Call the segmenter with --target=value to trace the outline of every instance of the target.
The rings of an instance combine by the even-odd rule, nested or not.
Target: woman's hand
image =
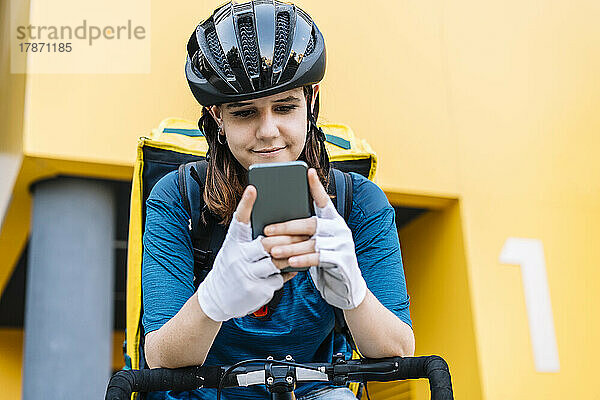
[[[265,227],[265,233],[267,237],[262,241],[273,240],[278,240],[282,242],[265,247],[275,259],[287,259],[289,267],[311,267],[309,271],[314,282],[322,297],[331,305],[344,309],[354,309],[364,301],[367,290],[366,284],[362,276],[357,262],[352,234],[344,220],[339,214],[321,183],[314,169],[309,169],[308,174],[309,187],[314,200],[316,217],[293,220]],[[290,237],[294,240],[276,239],[278,237]],[[299,237],[310,237],[310,240],[300,240]]]
[[[225,321],[233,318],[242,317],[255,311],[270,301],[276,291],[283,286],[285,277],[280,272],[263,246],[260,237],[252,241],[252,232],[250,224],[250,216],[256,197],[256,189],[252,186],[248,186],[245,191],[235,213],[222,246],[215,259],[213,267],[199,286],[197,293],[199,304],[206,315],[214,321]]]
[[[294,254],[302,254],[314,251],[314,246],[303,242],[310,241],[311,235],[277,235],[275,236],[262,237],[262,243],[264,248],[272,256],[272,261],[280,270],[290,266],[289,259],[281,251],[286,245],[299,244],[290,248],[292,249],[296,249],[297,253]],[[297,272],[288,272],[283,274],[286,281],[297,275]],[[277,247],[275,254],[272,250]]]

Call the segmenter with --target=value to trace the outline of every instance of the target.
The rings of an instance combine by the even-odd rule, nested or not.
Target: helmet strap
[[[312,114],[313,113],[309,113],[308,117],[309,121],[309,132],[314,128],[315,131],[317,136],[317,138],[322,144],[326,139],[326,137],[321,127],[319,127],[316,123]]]
[[[312,111],[310,106],[312,105],[312,91],[308,96],[307,102],[308,132],[309,135],[311,131],[314,131],[320,147],[319,151],[320,155],[319,163],[321,167],[325,171],[329,171],[330,166],[329,159],[325,145],[326,136],[322,128],[317,125]]]
[[[320,155],[319,164],[325,171],[329,171],[329,159],[325,145],[326,137],[321,127],[318,127],[314,119],[313,115],[309,112],[309,135],[310,131],[314,131],[317,139],[319,143],[320,151]]]

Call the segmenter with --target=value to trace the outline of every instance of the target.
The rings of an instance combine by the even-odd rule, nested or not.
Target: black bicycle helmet
[[[232,1],[216,9],[210,18],[198,24],[187,45],[186,75],[191,91],[199,103],[206,106],[230,102],[247,100],[282,92],[294,88],[319,82],[325,74],[326,56],[323,36],[308,14],[295,5],[273,0],[254,0],[246,3],[238,4]]]

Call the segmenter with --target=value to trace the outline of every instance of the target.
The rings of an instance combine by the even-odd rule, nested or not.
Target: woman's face
[[[307,105],[302,88],[296,88],[285,92],[257,99],[240,102],[227,103],[211,108],[211,113],[217,122],[223,129],[222,133],[225,135],[229,149],[241,165],[247,170],[251,164],[277,162],[296,161],[304,148],[307,132]]]

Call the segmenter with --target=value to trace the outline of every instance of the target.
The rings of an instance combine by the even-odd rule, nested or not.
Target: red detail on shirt
[[[258,318],[260,318],[266,316],[268,313],[268,305],[265,305],[260,308],[260,309],[253,313],[254,316]]]

